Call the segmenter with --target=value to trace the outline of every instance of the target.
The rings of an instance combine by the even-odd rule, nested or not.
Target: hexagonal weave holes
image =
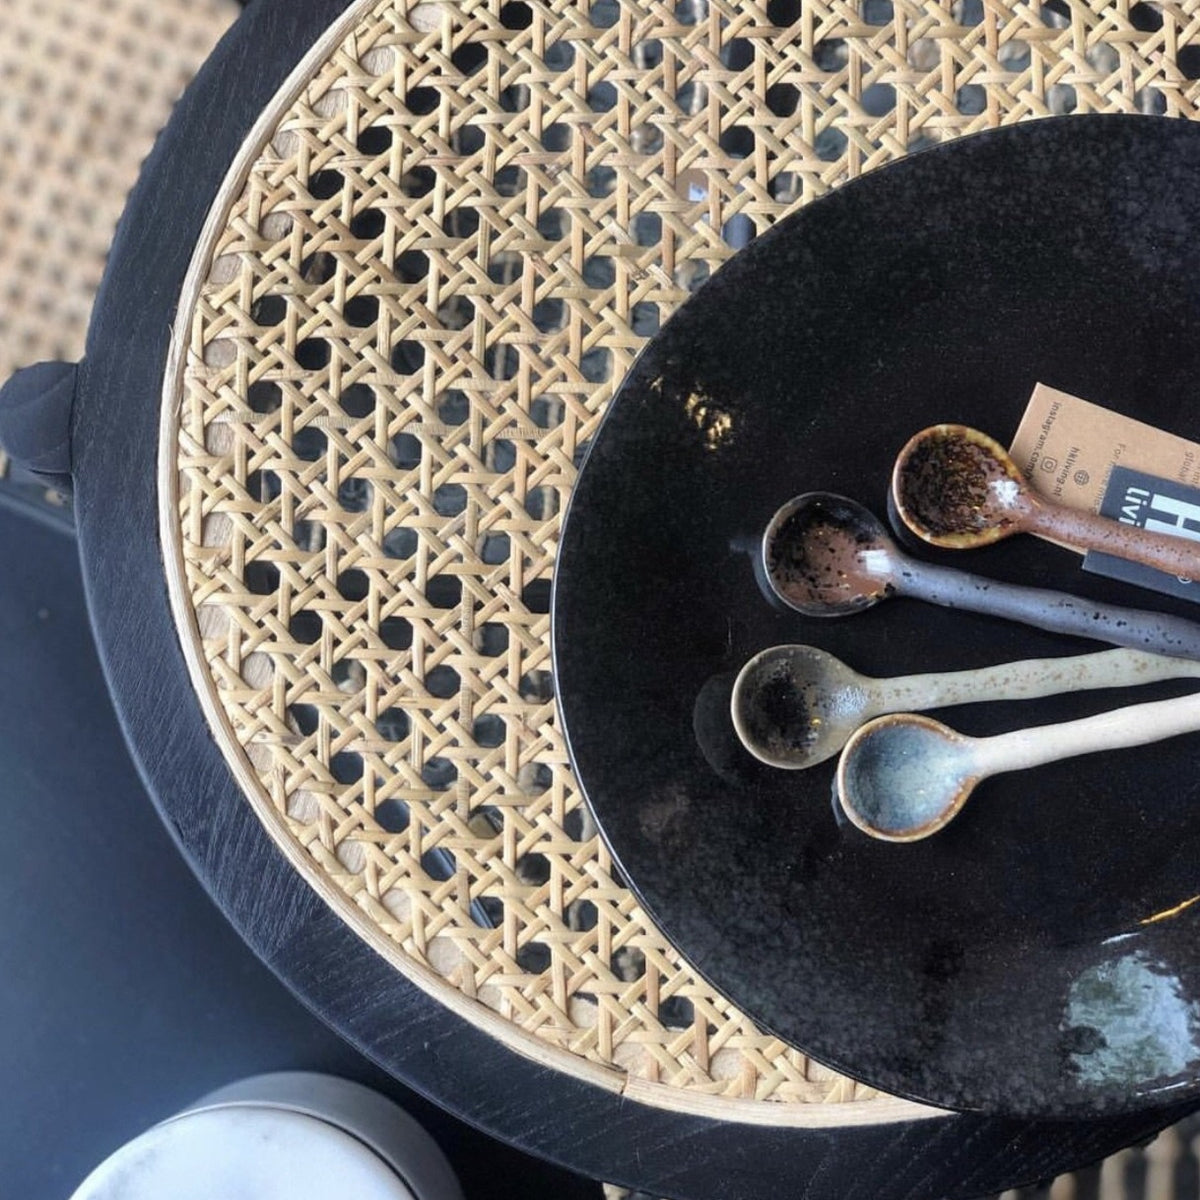
[[[173,597],[218,737],[269,831],[354,928],[428,989],[564,1070],[653,1085],[659,1100],[841,1101],[871,1096],[764,1034],[689,970],[637,906],[597,839],[570,771],[553,704],[547,604],[560,520],[583,449],[640,346],[717,266],[792,207],[928,142],[1056,111],[1194,111],[1197,95],[1183,50],[1200,40],[1200,20],[1146,4],[787,0],[723,3],[701,0],[465,0],[461,4],[371,0],[332,33],[299,95],[283,96],[220,203],[177,323],[181,370],[168,383],[163,455],[178,492],[167,508],[163,539],[177,558]]]

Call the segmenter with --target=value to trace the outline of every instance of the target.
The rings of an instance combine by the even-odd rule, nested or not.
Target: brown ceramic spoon
[[[1130,526],[1100,515],[1048,502],[1030,488],[1013,460],[997,442],[981,432],[962,425],[942,424],[923,430],[908,441],[897,457],[892,476],[892,496],[903,524],[924,541],[943,548],[965,549],[983,546],[1020,532],[1035,533],[1081,549],[1097,550],[1182,577],[1200,578],[1200,542]]]
[[[775,513],[762,539],[763,566],[772,590],[785,604],[810,617],[837,617],[859,612],[891,596],[902,595],[955,609],[963,609],[1018,621],[1044,630],[1186,658],[1200,659],[1200,625],[1169,615],[1116,606],[1099,605],[1062,592],[1013,585],[909,558],[900,551],[876,516],[856,501],[829,492],[811,492],[794,498]]]

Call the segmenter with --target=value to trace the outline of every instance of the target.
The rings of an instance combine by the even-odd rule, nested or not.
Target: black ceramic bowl
[[[1138,1108],[1200,1093],[1200,904],[1200,736],[1082,758],[986,781],[959,819],[936,837],[909,846],[877,843],[839,822],[830,801],[834,761],[804,772],[783,772],[754,761],[738,744],[727,713],[731,681],[748,657],[776,642],[815,643],[872,676],[964,668],[1100,648],[992,619],[897,599],[841,621],[804,618],[773,601],[757,570],[761,534],[775,509],[794,494],[824,488],[857,498],[884,516],[891,462],[911,433],[939,421],[962,422],[1009,439],[1038,380],[1194,439],[1200,429],[1200,127],[1152,118],[1081,117],[1032,123],[953,143],[879,171],[790,217],[734,258],[673,318],[639,359],[591,448],[564,529],[553,610],[557,685],[572,756],[589,801],[632,887],[697,968],[770,1029],[825,1062],[885,1089],[953,1108],[1062,1117]],[[923,548],[917,554],[995,577],[1200,618],[1195,606],[1080,572],[1078,556],[1027,537],[962,556]],[[955,709],[946,720],[971,735],[1051,722],[1183,690],[1162,684],[1133,694],[1105,692]]]

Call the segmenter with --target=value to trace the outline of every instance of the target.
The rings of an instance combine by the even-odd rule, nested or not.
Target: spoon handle
[[[897,593],[947,607],[1001,617],[1055,633],[1081,637],[1178,657],[1200,660],[1200,625],[1178,617],[1120,606],[1102,606],[1065,593],[1000,582],[898,555],[891,581]]]
[[[877,681],[872,715],[882,712],[918,711],[985,700],[1006,701],[1038,698],[1072,691],[1139,686],[1163,680],[1200,676],[1200,662],[1129,649],[1115,649],[1088,654],[1017,661],[976,669],[892,677]]]
[[[974,774],[978,777],[1024,769],[1101,750],[1129,748],[1171,738],[1200,729],[1200,692],[1184,697],[1133,705],[1072,721],[1018,730],[990,737],[971,739]]]
[[[1025,528],[1078,548],[1095,550],[1164,571],[1172,575],[1200,579],[1200,544],[1190,538],[1158,532],[1124,524],[1093,512],[1039,502],[1032,506],[1024,522]]]

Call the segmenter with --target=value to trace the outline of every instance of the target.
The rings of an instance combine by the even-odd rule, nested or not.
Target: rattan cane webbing
[[[0,0],[0,380],[16,368],[43,359],[77,359],[82,354],[86,325],[113,231],[140,163],[169,114],[171,105],[238,13],[233,0],[195,0],[167,5],[154,0],[107,0],[101,5],[69,0]]]
[[[269,831],[350,923],[409,974],[528,1051],[663,1102],[786,1121],[845,1100],[888,1105],[764,1034],[689,970],[632,899],[583,810],[553,709],[547,609],[559,524],[583,449],[634,355],[672,310],[747,238],[843,181],[931,142],[1056,111],[1150,111],[1192,116],[1200,90],[1200,6],[897,0],[680,0],[467,0],[453,4],[376,0],[361,7],[271,121],[216,211],[177,330],[181,372],[168,381],[164,430],[165,542],[176,558],[175,602],[217,733]]]

